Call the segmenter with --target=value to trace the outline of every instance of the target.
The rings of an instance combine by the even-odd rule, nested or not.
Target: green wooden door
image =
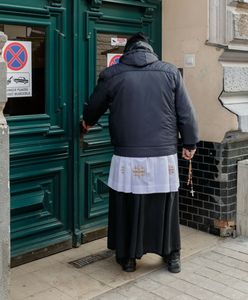
[[[111,37],[121,37],[126,38],[138,31],[144,31],[151,39],[156,52],[160,55],[161,37],[161,2],[156,0],[8,0],[0,0],[0,29],[6,33],[12,42],[32,42],[32,94],[27,97],[25,93],[9,99],[4,112],[10,128],[11,227],[12,251],[12,266],[17,264],[74,246],[79,246],[87,232],[106,227],[108,208],[108,189],[106,185],[112,151],[108,130],[108,114],[104,115],[98,123],[81,142],[79,124],[83,111],[83,104],[93,90],[99,73],[107,64],[107,53],[124,51],[122,46],[117,49],[111,45]],[[8,88],[18,83],[22,93],[28,81],[23,80],[25,74],[20,72],[18,76],[9,74]],[[14,53],[10,58],[17,62]]]
[[[32,54],[32,96],[27,97],[21,94],[17,97],[9,99],[4,111],[10,128],[11,223],[11,232],[13,265],[23,262],[27,259],[26,255],[38,257],[46,255],[49,246],[54,247],[48,250],[52,252],[71,247],[72,243],[72,217],[70,201],[72,203],[71,158],[71,144],[72,140],[71,117],[72,106],[71,101],[71,88],[72,84],[70,72],[70,51],[69,1],[29,0],[2,0],[0,4],[0,29],[6,33],[11,41],[24,42],[31,42]],[[21,80],[25,74],[20,71],[18,75],[8,76],[10,85],[23,84],[19,91],[24,91],[29,82]],[[18,64],[18,58],[13,58],[9,52],[10,58]],[[44,249],[37,252],[32,252],[39,249]]]
[[[116,47],[111,44],[111,38],[126,38],[139,31],[145,32],[150,38],[153,46],[159,56],[161,53],[161,1],[121,0],[96,0],[88,1],[78,0],[75,10],[80,12],[80,17],[78,21],[74,19],[75,25],[75,32],[79,38],[74,47],[76,60],[74,63],[74,69],[79,75],[78,82],[74,82],[74,89],[79,91],[78,98],[74,99],[78,106],[75,119],[78,120],[82,115],[83,103],[90,95],[96,83],[99,72],[107,65],[107,53],[122,53],[123,47]],[[108,191],[107,184],[108,173],[112,152],[108,130],[108,112],[99,121],[98,123],[81,142],[80,152],[77,154],[80,158],[80,162],[78,172],[79,176],[78,197],[79,201],[76,210],[78,212],[77,221],[79,231],[83,232],[83,235],[89,232],[107,226],[108,200]]]

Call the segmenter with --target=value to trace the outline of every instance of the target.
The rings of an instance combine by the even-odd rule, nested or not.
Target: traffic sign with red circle
[[[18,71],[24,68],[27,62],[28,58],[28,53],[26,49],[23,44],[17,42],[13,42],[8,45],[7,46],[4,51],[3,56],[6,62],[9,69],[14,71]]]
[[[116,55],[112,57],[109,63],[109,66],[111,66],[119,63],[120,57],[123,55],[119,54],[116,54]]]

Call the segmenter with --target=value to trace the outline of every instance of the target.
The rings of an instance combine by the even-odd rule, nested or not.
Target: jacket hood
[[[120,62],[124,64],[129,65],[141,67],[151,64],[156,61],[158,61],[158,57],[157,56],[154,52],[152,46],[147,43],[140,41],[139,41],[132,46],[128,52],[127,52],[121,57]]]

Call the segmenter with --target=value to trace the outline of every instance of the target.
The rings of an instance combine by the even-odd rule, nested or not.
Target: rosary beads
[[[193,182],[192,167],[192,160],[189,160],[189,166],[188,177],[187,186],[191,185],[190,186],[190,192],[191,194],[193,198],[195,193],[195,192],[193,188]]]

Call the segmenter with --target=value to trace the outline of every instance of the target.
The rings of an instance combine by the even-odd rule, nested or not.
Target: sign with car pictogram
[[[107,67],[109,67],[113,65],[118,64],[121,56],[122,56],[122,54],[118,54],[108,53],[107,56]]]
[[[3,49],[3,57],[7,64],[7,98],[26,97],[32,97],[32,51],[31,42],[23,41],[8,41]]]

